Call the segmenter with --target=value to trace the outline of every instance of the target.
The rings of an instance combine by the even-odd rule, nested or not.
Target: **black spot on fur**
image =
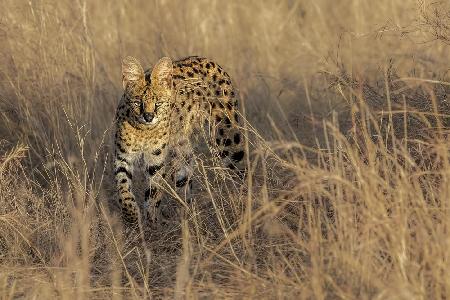
[[[182,187],[186,184],[188,179],[187,177],[185,177],[181,178],[182,179],[176,181],[176,187]]]
[[[153,151],[152,154],[157,156],[161,154],[162,153],[161,149],[157,149]]]
[[[196,94],[197,96],[201,96],[201,92],[198,90],[197,89]]]
[[[231,103],[227,103],[227,109],[230,110],[232,109],[232,104]]]
[[[236,167],[232,164],[229,164],[227,167],[232,170],[236,169],[234,168]]]
[[[127,181],[127,179],[123,178],[120,182],[121,184],[125,184]]]
[[[238,121],[239,123],[239,116],[236,112],[234,115],[234,118],[237,123]]]
[[[220,116],[216,116],[216,122],[218,123],[222,121],[222,118]]]
[[[145,74],[145,80],[149,86],[151,83],[151,73],[149,72],[150,73]]]
[[[161,149],[164,149],[166,147],[166,143],[163,143],[161,147]]]
[[[149,166],[147,172],[148,170],[148,174],[151,176],[155,175],[156,172],[162,168],[162,165],[157,165],[153,166]]]
[[[223,152],[222,150],[219,154],[220,157],[223,158],[227,157],[229,154],[229,152],[225,150]]]
[[[205,67],[208,69],[210,69],[211,68],[211,64],[209,63],[207,63]]]
[[[217,90],[216,91],[216,96],[220,96],[221,94],[221,90],[219,89]]]
[[[224,134],[224,130],[225,129],[221,128],[219,130],[219,135],[223,136]]]
[[[116,143],[117,149],[118,147],[119,152],[124,153],[126,153],[126,151],[122,146],[120,143]]]
[[[188,70],[187,75],[192,78],[194,75],[194,73],[190,71],[189,72]]]
[[[125,159],[127,158],[121,157],[119,154],[118,156],[117,154],[116,159],[122,161],[120,162],[130,163]]]
[[[228,90],[224,90],[224,95],[227,96],[228,96]]]
[[[217,80],[217,76],[215,73],[212,77],[212,80],[215,82]]]
[[[236,163],[237,162],[241,161],[244,156],[244,151],[239,151],[234,153],[231,155],[232,161],[233,159]]]
[[[223,143],[225,147],[226,146],[230,146],[232,143],[233,142],[229,139],[224,139]]]
[[[132,177],[132,174],[124,167],[120,167],[116,169],[115,174],[116,175],[120,173],[124,173],[131,181]]]
[[[231,126],[231,122],[229,118],[227,117],[225,117],[224,121],[228,128],[229,127]]]
[[[240,134],[239,133],[235,133],[233,140],[234,138],[234,142],[235,144],[239,144],[241,139],[240,136]]]
[[[219,102],[219,106],[222,110],[224,107],[224,105],[223,104]]]
[[[217,138],[216,140],[216,144],[219,145],[220,145],[221,140]]]
[[[219,82],[219,85],[222,85],[226,82],[224,81],[226,80],[223,79],[219,80],[218,84]]]

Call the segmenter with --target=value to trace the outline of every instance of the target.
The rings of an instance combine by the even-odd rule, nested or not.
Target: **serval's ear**
[[[139,62],[136,58],[129,56],[128,56],[123,59],[122,66],[122,72],[123,88],[125,89],[130,85],[143,84],[145,80],[144,70]]]
[[[162,57],[157,63],[154,67],[151,74],[151,79],[152,85],[156,86],[160,88],[170,89],[172,84],[172,76],[173,70],[172,61],[171,59],[167,57]]]

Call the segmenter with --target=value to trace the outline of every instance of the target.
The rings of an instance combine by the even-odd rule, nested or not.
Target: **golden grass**
[[[303,1],[91,1],[3,1],[0,25],[0,295],[1,299],[20,298],[193,298],[434,299],[450,297],[449,179],[450,78],[449,73],[450,7],[447,2],[385,0]],[[243,183],[234,180],[228,172],[199,154],[196,175],[195,203],[189,206],[184,219],[164,229],[152,230],[143,226],[135,230],[122,226],[114,204],[114,188],[110,172],[111,136],[115,107],[121,92],[120,61],[126,54],[135,56],[149,66],[164,54],[176,58],[195,54],[215,59],[230,73],[240,91],[249,144],[248,175]]]

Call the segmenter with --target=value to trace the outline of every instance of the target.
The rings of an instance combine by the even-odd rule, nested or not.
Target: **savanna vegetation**
[[[360,299],[443,299],[450,297],[450,138],[450,3],[446,1],[385,0],[249,1],[97,1],[1,0],[0,31],[0,298],[4,299],[29,298],[38,299],[169,298]],[[114,112],[122,91],[120,61],[129,54],[136,57],[149,67],[164,55],[176,59],[196,54],[216,60],[232,77],[240,92],[248,148],[247,175],[241,182],[205,154],[198,154],[195,178],[195,202],[186,208],[186,217],[169,226],[152,230],[144,225],[134,230],[122,223],[116,209],[111,164]]]

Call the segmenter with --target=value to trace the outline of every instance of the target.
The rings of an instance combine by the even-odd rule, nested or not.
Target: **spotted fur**
[[[163,194],[161,188],[163,182],[172,182],[176,190],[186,196],[190,193],[192,182],[191,178],[193,171],[192,136],[207,123],[215,149],[228,168],[241,170],[245,153],[243,149],[243,137],[239,129],[238,103],[237,92],[233,87],[229,76],[218,64],[205,58],[191,57],[173,62],[167,57],[160,59],[152,70],[144,71],[139,62],[134,57],[126,57],[122,64],[122,72],[124,93],[117,108],[115,142],[115,176],[119,202],[124,218],[131,222],[137,222],[139,211],[132,189],[134,161],[143,156],[147,186],[145,193],[144,205],[151,221],[157,222],[161,214],[159,209]]]

